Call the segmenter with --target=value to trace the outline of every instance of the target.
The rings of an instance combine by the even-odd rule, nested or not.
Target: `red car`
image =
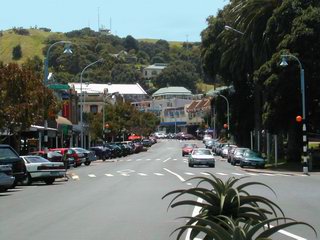
[[[35,155],[40,156],[50,161],[51,162],[61,162],[63,161],[62,157],[64,156],[60,153],[52,151],[47,152],[46,154],[46,152],[42,150],[43,151],[35,151],[30,153],[30,155]]]
[[[186,143],[182,148],[182,156],[188,155],[192,153],[190,152],[192,152],[194,148],[197,148],[197,145],[192,143]]]
[[[71,160],[73,162],[73,166],[76,167],[80,166],[81,164],[85,162],[85,155],[82,153],[78,153],[74,150],[69,148],[51,148],[50,151],[53,151],[61,153],[63,156],[66,152],[69,163],[69,165]]]

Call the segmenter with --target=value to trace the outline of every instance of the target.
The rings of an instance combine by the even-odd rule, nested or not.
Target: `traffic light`
[[[228,128],[228,124],[224,124],[223,126],[226,130]]]
[[[105,128],[109,129],[107,128],[109,128],[109,124],[107,122],[105,125]]]

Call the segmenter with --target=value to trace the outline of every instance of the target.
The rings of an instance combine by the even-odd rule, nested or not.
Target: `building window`
[[[96,105],[90,105],[90,112],[96,114],[98,111],[98,106]]]

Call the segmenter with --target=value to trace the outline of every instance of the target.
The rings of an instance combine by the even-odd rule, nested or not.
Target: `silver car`
[[[205,165],[211,167],[215,167],[215,159],[213,154],[211,150],[210,149],[202,148],[197,148],[192,151],[191,155],[189,155],[188,162],[189,167],[193,167],[195,165]]]

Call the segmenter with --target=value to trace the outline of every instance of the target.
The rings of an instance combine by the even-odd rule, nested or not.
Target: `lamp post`
[[[300,61],[296,56],[289,54],[285,54],[281,55],[281,61],[280,66],[284,67],[288,66],[287,59],[293,59],[297,61],[299,65],[300,71],[300,85],[301,89],[302,107],[302,122],[303,140],[303,172],[304,174],[308,174],[308,173],[307,152],[308,148],[307,134],[306,121],[305,98],[305,85],[304,74],[304,70]]]
[[[82,71],[80,77],[80,92],[81,98],[80,115],[80,119],[81,135],[80,134],[81,142],[81,147],[83,148],[84,146],[83,142],[84,138],[83,133],[83,107],[84,101],[82,93],[83,74],[87,68],[88,68],[97,63],[102,62],[103,62],[103,60],[102,58],[98,60],[87,65]]]
[[[44,61],[44,77],[43,82],[44,86],[47,86],[48,82],[48,80],[49,56],[50,51],[52,48],[53,47],[59,44],[65,44],[63,53],[72,54],[72,50],[70,49],[71,43],[70,41],[66,41],[62,40],[54,43],[50,45],[46,53],[46,57]],[[48,130],[47,109],[45,109],[44,124],[44,151],[47,152],[48,152]]]
[[[225,99],[225,100],[227,104],[227,129],[228,133],[227,134],[229,140],[230,121],[230,115],[229,102],[227,98],[228,97],[223,96],[225,95],[219,94],[217,95],[221,97],[224,99]]]
[[[108,95],[108,90],[109,89],[105,88],[103,94],[103,138],[104,138],[103,141],[106,138],[104,137],[105,131],[105,126],[106,128],[105,119],[105,104],[108,97],[114,98],[116,94],[117,96],[119,93],[120,92],[115,92],[111,94]]]

